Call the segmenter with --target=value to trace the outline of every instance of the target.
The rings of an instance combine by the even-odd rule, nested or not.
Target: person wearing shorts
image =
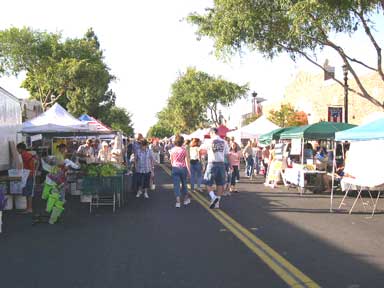
[[[217,128],[210,128],[210,137],[212,138],[205,143],[204,147],[207,151],[208,158],[208,162],[206,170],[204,176],[204,182],[207,186],[210,198],[211,198],[210,209],[219,208],[221,196],[223,195],[224,190],[224,186],[226,183],[225,158],[229,155],[229,150],[227,142],[219,137]],[[214,183],[216,186],[216,193],[214,192],[213,187]]]

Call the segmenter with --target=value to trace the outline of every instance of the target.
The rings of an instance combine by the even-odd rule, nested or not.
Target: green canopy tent
[[[301,151],[301,155],[305,154],[304,153],[304,140],[335,140],[335,132],[346,130],[355,127],[356,125],[346,123],[330,122],[326,122],[322,121],[324,122],[320,122],[308,125],[298,126],[288,130],[284,131],[280,134],[280,139],[301,139],[301,145],[302,143]],[[302,156],[302,161],[302,165],[304,160]]]
[[[297,127],[286,127],[284,128],[280,128],[276,129],[264,134],[260,135],[258,139],[258,142],[263,145],[267,145],[271,144],[272,140],[279,140],[280,138],[281,133],[291,129],[295,128]]]
[[[280,139],[296,139],[317,140],[334,140],[336,132],[346,130],[355,127],[356,125],[346,123],[330,122],[319,122],[310,125],[298,126],[288,130],[284,131],[280,134]]]

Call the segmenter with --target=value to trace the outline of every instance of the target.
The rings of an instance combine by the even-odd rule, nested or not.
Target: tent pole
[[[303,166],[304,162],[304,138],[302,138],[301,141],[302,146],[301,149],[302,147],[301,152],[301,163]]]
[[[333,162],[332,169],[332,187],[331,191],[330,208],[330,212],[333,212],[333,204],[334,186],[335,169],[336,163],[336,148],[337,144],[336,141],[334,141],[333,158],[332,164]]]

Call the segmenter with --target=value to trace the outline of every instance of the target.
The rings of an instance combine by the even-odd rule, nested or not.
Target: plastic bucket
[[[5,205],[4,210],[12,210],[13,208],[13,196],[11,195],[6,195],[7,200],[6,203],[6,207]]]
[[[53,207],[52,212],[50,218],[48,222],[50,223],[48,224],[53,224],[57,222],[57,220],[60,216],[64,210],[64,208],[62,207],[55,207],[57,206]]]
[[[27,208],[27,197],[25,196],[14,196],[15,198],[15,209],[22,210],[28,209]]]

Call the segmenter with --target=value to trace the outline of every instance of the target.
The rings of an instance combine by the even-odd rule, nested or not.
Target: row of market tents
[[[111,134],[115,132],[113,130],[91,116],[85,114],[79,117],[79,119],[76,118],[68,112],[60,105],[56,103],[49,109],[40,115],[28,121],[22,123],[22,133],[31,135],[36,134],[48,134],[53,136],[78,135],[105,134]]]

